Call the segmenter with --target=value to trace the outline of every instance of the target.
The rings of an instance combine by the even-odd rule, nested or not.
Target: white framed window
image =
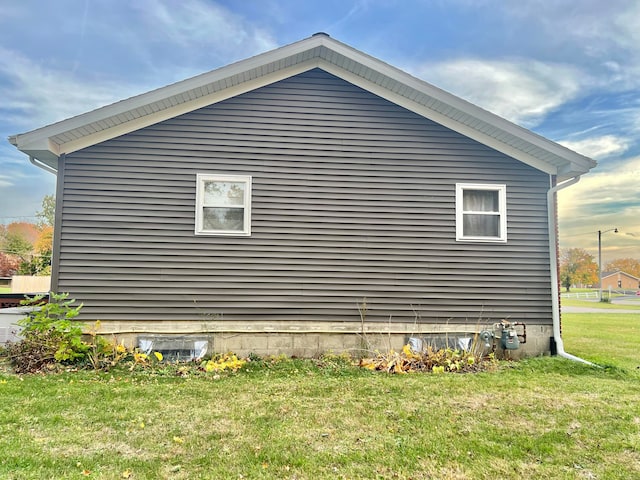
[[[251,232],[250,224],[251,218],[251,176],[204,174],[197,174],[195,228],[195,235],[214,235],[249,236]]]
[[[460,241],[483,242],[507,242],[506,185],[488,184],[461,184],[456,184],[456,240]]]

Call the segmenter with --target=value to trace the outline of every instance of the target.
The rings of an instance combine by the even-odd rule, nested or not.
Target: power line
[[[3,253],[11,255],[22,256],[22,255],[34,257],[43,257],[48,258],[52,256],[52,254],[44,254],[25,252],[18,251],[12,250],[0,249],[0,253]]]

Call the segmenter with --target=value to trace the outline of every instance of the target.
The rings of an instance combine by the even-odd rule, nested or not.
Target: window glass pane
[[[203,230],[208,231],[216,230],[227,231],[244,231],[244,208],[219,208],[205,207],[203,210]]]
[[[500,237],[500,219],[499,215],[465,214],[463,216],[463,228],[464,236],[477,237]]]
[[[219,206],[239,206],[244,205],[245,183],[243,182],[219,181],[204,181],[204,205]]]
[[[496,190],[469,190],[465,189],[463,192],[463,211],[468,211],[499,212],[499,192]]]

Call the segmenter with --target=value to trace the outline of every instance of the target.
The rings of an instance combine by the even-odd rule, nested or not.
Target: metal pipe
[[[580,174],[562,183],[550,188],[547,194],[548,220],[549,230],[549,244],[551,277],[552,303],[553,337],[555,342],[557,355],[575,361],[595,366],[593,363],[568,353],[564,349],[563,340],[561,336],[560,321],[560,315],[558,265],[557,238],[557,222],[555,204],[555,194],[560,190],[576,183],[580,180]]]

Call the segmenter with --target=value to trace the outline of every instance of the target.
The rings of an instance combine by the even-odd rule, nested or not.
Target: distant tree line
[[[560,253],[560,277],[562,285],[568,292],[572,286],[577,285],[585,287],[599,284],[598,264],[594,257],[585,250],[580,248],[571,248],[567,249],[562,249]],[[620,258],[607,263],[603,268],[603,272],[622,271],[635,277],[640,278],[640,260],[632,258]]]
[[[0,225],[0,277],[8,277],[14,275],[49,275],[51,271],[51,266],[55,204],[55,197],[47,194],[42,201],[42,210],[36,214],[39,219],[38,223],[20,222],[14,222],[7,225]]]

